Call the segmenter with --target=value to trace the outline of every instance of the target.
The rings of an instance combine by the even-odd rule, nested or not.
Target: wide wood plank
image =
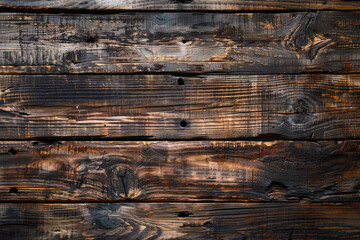
[[[212,203],[131,203],[94,204],[0,204],[0,230],[2,234],[1,239],[123,239],[131,240],[136,239],[287,239],[360,239],[360,204],[269,204]]]
[[[246,201],[360,201],[360,161],[360,141],[292,142],[288,141],[262,142],[187,141],[187,142],[64,142],[53,143],[35,142],[0,142],[0,201],[39,200],[43,201],[88,200],[125,200],[129,199],[154,201],[159,200],[193,201],[204,200],[223,201],[227,200]]]
[[[42,74],[57,73],[96,73],[173,72],[196,73],[212,72],[237,73],[284,73],[329,72],[340,73],[360,72],[360,14],[356,12],[307,12],[255,14],[220,13],[176,12],[142,12],[138,13],[130,12],[112,15],[76,14],[50,14],[0,13],[0,73],[6,74],[11,73]]]
[[[139,138],[143,140],[152,139],[234,139],[258,137],[262,139],[272,137],[294,139],[344,139],[360,137],[360,75],[254,75],[226,76],[216,75],[210,76],[178,77],[167,75],[55,75],[51,76],[15,75],[0,75],[0,139],[79,138],[91,137],[100,138]]]
[[[46,10],[52,9],[57,10],[98,10],[103,11],[110,10],[114,11],[119,10],[193,10],[220,11],[240,11],[249,10],[254,11],[258,10],[262,11],[271,10],[322,10],[326,9],[347,10],[360,10],[360,5],[359,1],[353,0],[288,0],[274,0],[270,1],[252,0],[153,0],[149,1],[145,0],[128,0],[126,1],[108,0],[39,0],[0,0],[0,6],[4,9],[22,10],[27,9],[37,10],[41,9]]]

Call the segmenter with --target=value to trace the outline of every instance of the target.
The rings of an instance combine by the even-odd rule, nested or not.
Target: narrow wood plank
[[[140,200],[193,201],[204,200],[223,201],[227,200],[246,201],[360,201],[360,161],[360,141],[291,142],[287,141],[267,142],[245,142],[189,141],[184,142],[62,142],[55,143],[33,142],[0,142],[0,200],[12,201],[25,200],[57,201],[74,200],[118,200],[131,199]]]
[[[98,10],[103,11],[110,10],[114,11],[125,10],[179,10],[184,11],[188,10],[217,11],[240,11],[249,10],[253,11],[282,10],[324,10],[328,9],[339,10],[360,10],[360,5],[359,1],[353,0],[295,0],[274,0],[270,1],[250,0],[154,0],[150,1],[142,0],[129,0],[125,1],[107,0],[68,0],[64,1],[54,0],[0,0],[0,8],[16,10],[21,9],[28,9],[37,10],[41,9],[46,10],[52,9],[59,10]]]
[[[260,204],[222,203],[115,203],[111,204],[0,204],[0,228],[3,239],[130,239],[266,239],[360,239],[360,204],[354,204]]]
[[[130,12],[113,15],[71,14],[60,14],[0,13],[0,74],[14,73],[38,74],[61,73],[96,73],[175,72],[194,73],[215,72],[252,74],[267,73],[287,73],[326,72],[341,73],[360,72],[360,14],[356,12],[307,12],[256,14],[241,14],[231,13],[227,14],[190,12],[186,13],[170,12],[159,13],[153,12]]]
[[[270,135],[292,139],[344,139],[360,137],[360,75],[319,75],[244,75],[236,76],[222,75],[186,77],[178,77],[167,75],[124,75],[120,76],[110,75],[56,75],[52,76],[14,75],[0,75],[0,139],[69,138],[94,137],[101,138],[118,138],[133,137],[145,139],[233,139],[259,137],[263,139]]]

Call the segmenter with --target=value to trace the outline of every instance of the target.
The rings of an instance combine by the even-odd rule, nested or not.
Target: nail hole
[[[326,5],[327,3],[328,2],[323,2],[323,5]]]
[[[85,40],[87,43],[95,43],[96,39],[96,37],[92,36],[87,37]]]
[[[172,0],[178,3],[182,3],[182,4],[186,3],[190,3],[193,1],[191,0]]]
[[[184,120],[183,119],[180,123],[181,128],[182,127],[186,127],[187,126],[187,122]]]
[[[188,41],[184,39],[180,42],[182,42],[184,44]]]
[[[11,149],[10,148],[8,152],[13,155],[15,155],[19,152],[18,151],[12,148]]]
[[[185,218],[186,217],[190,217],[188,216],[192,214],[193,213],[186,211],[184,212],[182,212],[178,213],[178,217]]]
[[[10,187],[9,193],[18,193],[18,189],[16,187],[12,187],[11,189]]]
[[[178,85],[184,85],[184,81],[183,78],[178,78]]]
[[[85,3],[84,1],[84,4],[88,4],[87,0]]]

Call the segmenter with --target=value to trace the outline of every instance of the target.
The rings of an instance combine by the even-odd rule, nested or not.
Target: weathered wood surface
[[[360,239],[360,204],[291,204],[277,203],[273,204],[235,203],[131,203],[94,204],[0,204],[0,223],[1,239],[124,239],[128,240],[137,239],[287,239]]]
[[[360,134],[360,75],[248,75],[236,76],[224,75],[181,77],[166,75],[77,75],[56,75],[50,76],[34,75],[0,75],[0,139],[68,138],[73,137],[78,139],[82,137],[110,138],[165,139],[236,139],[254,137],[266,138],[270,135],[292,139],[336,139],[359,138]]]
[[[37,10],[42,9],[47,10],[51,9],[60,10],[97,10],[104,11],[109,10],[113,11],[120,10],[177,10],[184,11],[188,10],[217,11],[240,11],[249,10],[254,11],[258,10],[262,11],[271,10],[322,10],[326,9],[347,10],[360,10],[360,3],[356,0],[282,0],[263,1],[259,0],[176,0],[153,0],[149,1],[143,0],[130,0],[124,1],[114,0],[0,0],[0,7],[4,9],[23,10],[28,9]]]
[[[360,14],[356,12],[322,12],[266,13],[228,13],[166,12],[162,13],[150,12],[95,15],[89,14],[50,14],[0,13],[0,74],[24,73],[28,74],[91,73],[177,72],[192,73],[218,72],[231,73],[284,73],[329,72],[340,73],[360,72]]]
[[[200,200],[269,201],[359,201],[360,197],[360,141],[293,142],[287,141],[247,142],[188,141],[186,142],[62,142],[57,143],[1,142],[0,147],[0,201],[43,200],[59,201],[72,200],[124,200],[131,199],[152,201],[157,200],[196,201]]]

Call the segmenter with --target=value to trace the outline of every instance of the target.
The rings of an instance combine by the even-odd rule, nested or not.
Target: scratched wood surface
[[[119,14],[56,14],[34,13],[0,13],[0,74],[45,74],[78,73],[149,73],[162,72],[193,73],[239,73],[246,74],[323,72],[340,73],[360,72],[360,16],[359,12],[322,11],[316,12],[270,13],[229,13],[165,12],[161,13],[151,12],[126,12]]]
[[[233,139],[257,137],[268,137],[299,139],[339,139],[356,138],[360,136],[360,75],[241,75],[235,76],[219,75],[186,76],[180,77],[165,75],[76,75],[62,75],[44,76],[0,75],[0,119],[1,139],[68,138],[90,137],[103,138],[168,139]]]
[[[0,239],[42,240],[53,239],[239,239],[243,240],[258,239],[360,239],[360,1],[340,0],[120,0],[0,0]]]
[[[287,239],[359,239],[360,209],[359,204],[341,204],[271,203],[267,204],[259,203],[136,203],[89,204],[0,204],[0,230],[2,234],[2,239],[123,239],[131,240],[140,239]]]
[[[247,141],[233,142],[201,141],[163,142],[58,142],[54,143],[38,142],[0,142],[0,200],[14,201],[25,200],[49,200],[54,201],[79,200],[157,200],[196,201],[200,200],[215,201],[324,201],[359,201],[360,175],[360,141],[333,141],[311,142],[271,141],[261,142]]]
[[[95,10],[104,11],[108,10],[112,11],[121,10],[170,10],[185,11],[189,10],[210,11],[241,11],[248,10],[252,11],[291,10],[324,10],[328,9],[345,10],[360,10],[360,3],[356,0],[274,0],[270,1],[252,0],[150,0],[152,1],[143,0],[71,0],[0,0],[0,7],[4,9],[17,10],[43,10],[47,11],[52,10]]]

